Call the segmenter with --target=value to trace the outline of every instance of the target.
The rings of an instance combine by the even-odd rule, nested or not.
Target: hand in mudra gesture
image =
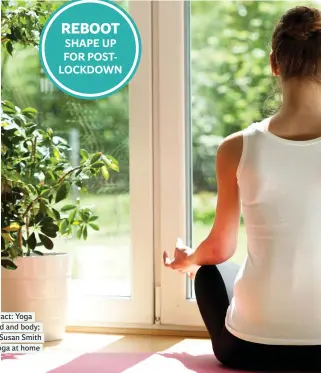
[[[194,278],[199,267],[193,263],[194,259],[193,255],[195,250],[190,248],[186,246],[180,238],[176,241],[176,246],[174,252],[174,256],[171,260],[167,251],[164,251],[163,256],[164,265],[169,268],[176,270],[183,273],[188,273],[189,277],[193,279]]]

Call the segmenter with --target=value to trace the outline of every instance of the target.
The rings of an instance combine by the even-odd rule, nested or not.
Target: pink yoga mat
[[[236,371],[222,366],[215,358],[212,354],[196,355],[192,355],[184,352],[180,353],[163,352],[157,353],[109,353],[90,353],[82,355],[69,362],[54,369],[48,371],[45,373],[119,373],[123,372],[130,373],[212,373],[230,373],[234,372],[243,373],[247,373],[244,371]],[[15,359],[15,354],[2,355],[2,359]],[[296,373],[294,372],[285,372],[288,373]]]

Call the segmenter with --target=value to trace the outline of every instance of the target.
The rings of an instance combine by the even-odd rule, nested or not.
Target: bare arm
[[[200,265],[214,265],[222,263],[231,258],[236,251],[240,216],[240,200],[236,174],[242,153],[243,143],[243,137],[241,131],[225,138],[218,149],[216,161],[216,169],[218,188],[218,197],[216,213],[216,217],[211,230],[208,236],[199,246],[196,250],[186,247],[182,242],[176,245],[174,259],[170,258],[168,252],[164,250],[163,257],[164,265],[169,268],[183,272],[189,272],[193,278]]]
[[[220,145],[217,152],[216,165],[216,170],[218,189],[218,196],[216,213],[216,217],[212,228],[208,236],[199,246],[192,255],[191,262],[196,265],[214,264],[218,264],[226,261],[232,257],[236,251],[240,218],[240,200],[236,174],[242,153],[243,143],[242,131],[227,137]]]

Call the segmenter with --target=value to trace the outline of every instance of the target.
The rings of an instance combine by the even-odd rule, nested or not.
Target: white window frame
[[[71,294],[68,326],[95,326],[106,327],[123,325],[150,325],[154,323],[154,289],[153,246],[153,152],[152,111],[153,107],[152,90],[152,5],[151,1],[130,1],[129,12],[137,25],[142,39],[142,55],[140,65],[134,77],[129,85],[129,121],[130,143],[129,147],[130,153],[130,198],[131,266],[132,270],[131,277],[131,296],[127,298],[114,298],[91,296],[81,296],[76,297]]]
[[[187,14],[188,2],[183,0],[168,1],[156,0],[130,0],[130,12],[136,23],[142,38],[142,59],[138,70],[130,84],[130,170],[132,271],[132,297],[128,299],[83,298],[81,304],[77,302],[71,304],[69,326],[129,327],[140,327],[154,329],[206,330],[200,316],[195,300],[187,299],[186,276],[165,268],[162,264],[162,250],[173,252],[177,236],[181,237],[190,243],[189,230],[187,226],[191,193],[187,166],[191,166],[187,150],[190,139],[186,123],[189,119],[189,79],[185,61],[186,56],[189,52],[186,48],[186,36],[190,33]]]
[[[154,67],[156,74],[154,81],[154,96],[157,101],[154,125],[155,129],[154,138],[156,156],[154,167],[156,171],[155,194],[157,208],[155,212],[155,239],[156,257],[161,263],[161,255],[163,250],[167,250],[172,254],[175,247],[176,238],[179,236],[189,242],[188,215],[188,210],[191,194],[189,184],[189,176],[187,167],[191,167],[187,150],[189,141],[187,121],[189,117],[189,107],[190,103],[189,90],[189,68],[186,64],[185,58],[189,52],[185,37],[189,35],[188,12],[188,2],[181,0],[176,1],[159,1],[155,4],[154,21],[154,53],[156,60]],[[156,275],[156,283],[160,288],[160,324],[165,325],[178,325],[205,329],[195,300],[187,299],[186,276],[161,266],[161,270]]]

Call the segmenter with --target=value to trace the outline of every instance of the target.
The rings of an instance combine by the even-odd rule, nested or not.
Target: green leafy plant
[[[58,235],[65,236],[71,236],[74,232],[79,239],[87,239],[89,229],[98,230],[97,219],[92,210],[81,206],[78,198],[76,204],[70,204],[69,197],[73,189],[85,190],[86,180],[97,177],[109,178],[109,170],[120,171],[117,160],[100,152],[90,154],[84,149],[80,150],[81,160],[79,166],[73,167],[68,160],[69,145],[63,138],[56,136],[50,128],[43,130],[37,124],[38,111],[31,107],[21,109],[10,101],[4,99],[1,103],[1,135],[2,139],[1,150],[1,265],[8,269],[16,269],[15,259],[20,256],[43,255],[41,248],[52,250],[54,246],[54,240]],[[13,56],[16,45],[27,47],[38,47],[40,34],[46,20],[59,3],[40,0],[35,2],[15,1],[14,3],[4,0],[1,5],[1,34],[2,50]]]
[[[75,188],[85,190],[84,184],[87,180],[101,175],[108,181],[110,170],[118,172],[119,168],[117,160],[100,152],[90,154],[84,149],[80,150],[81,160],[79,166],[73,167],[68,160],[69,145],[63,138],[56,136],[50,128],[46,130],[40,129],[36,123],[37,111],[33,108],[26,108],[22,110],[9,101],[2,101],[1,124],[2,147],[1,172],[1,265],[8,269],[15,269],[16,265],[13,260],[19,256],[44,255],[39,249],[43,247],[49,250],[53,250],[54,244],[53,239],[59,234],[63,236],[71,236],[75,230],[79,239],[87,239],[89,229],[98,230],[97,218],[91,209],[81,207],[79,199],[75,205],[68,202],[71,190]]]
[[[18,1],[11,3],[7,0],[3,0],[1,7],[1,41],[10,55],[12,55],[15,44],[20,44],[26,46],[31,46],[29,45],[38,46],[41,31],[46,20],[50,15],[55,6],[52,2],[39,0],[29,4],[24,1]]]

